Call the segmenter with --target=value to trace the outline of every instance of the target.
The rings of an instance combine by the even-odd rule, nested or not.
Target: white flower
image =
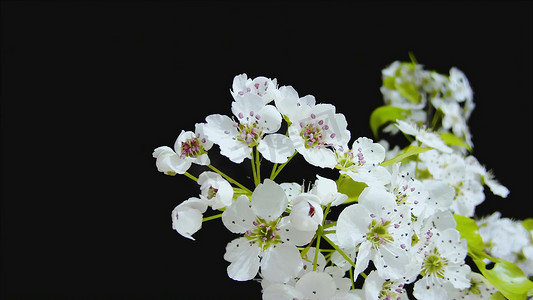
[[[397,128],[405,134],[413,136],[424,145],[437,149],[445,153],[451,153],[453,150],[444,143],[440,137],[436,134],[428,131],[422,128],[418,128],[415,124],[402,120],[396,120],[397,124]]]
[[[283,86],[279,88],[278,96],[275,100],[276,106],[281,114],[287,116],[292,123],[295,119],[300,119],[308,114],[310,109],[315,106],[316,102],[314,96],[310,95],[305,96],[300,98],[296,90],[291,86]]]
[[[310,242],[315,232],[306,233],[296,230],[286,216],[282,218],[282,213],[286,210],[288,202],[286,195],[282,188],[273,181],[266,179],[264,183],[258,185],[252,195],[251,203],[244,194],[237,198],[222,214],[222,222],[231,232],[245,235],[236,239],[228,244],[224,258],[231,263],[227,270],[229,277],[235,280],[242,281],[254,279],[260,267],[263,277],[272,282],[285,283],[296,276],[304,265],[296,245],[304,245]]]
[[[392,165],[392,173],[390,187],[390,191],[396,198],[397,205],[406,205],[410,210],[412,215],[416,217],[422,217],[422,215],[426,209],[427,203],[429,199],[429,193],[421,182],[415,178],[413,173],[406,172],[404,173],[399,171],[400,163],[396,164]]]
[[[316,175],[317,179],[314,184],[310,192],[312,194],[318,196],[321,205],[327,205],[331,203],[332,206],[336,206],[341,204],[347,200],[348,196],[344,194],[338,192],[337,186],[336,182],[330,179],[323,177],[319,175]]]
[[[369,186],[383,186],[389,182],[390,182],[390,174],[387,169],[379,165],[385,158],[385,150],[383,146],[378,143],[374,143],[371,139],[364,137],[359,137],[352,145],[352,149],[349,149],[345,146],[341,146],[336,149],[336,168],[340,169],[340,173],[348,175],[352,180],[365,183]]]
[[[529,232],[524,228],[520,222],[512,220],[508,218],[501,218],[501,212],[494,212],[491,216],[482,219],[477,222],[479,225],[479,232],[485,244],[491,255],[514,262],[518,256],[522,253],[522,249],[529,244]]]
[[[250,93],[246,93],[236,99],[232,104],[232,111],[238,121],[233,120],[227,116],[217,114],[211,115],[206,118],[207,124],[205,130],[208,137],[221,148],[221,153],[235,163],[240,163],[246,158],[251,158],[252,149],[257,146],[259,151],[265,159],[275,163],[284,163],[295,152],[291,142],[285,135],[277,134],[264,135],[278,131],[281,126],[281,115],[273,105],[265,105],[263,101],[259,96]]]
[[[481,300],[490,299],[491,295],[497,292],[497,290],[485,277],[478,273],[474,272],[470,272],[469,276],[470,278],[470,287],[465,289],[456,289],[451,285],[447,285],[448,288],[446,289],[449,299]]]
[[[230,91],[232,95],[235,100],[249,93],[259,96],[263,101],[266,105],[267,104],[272,101],[276,98],[277,88],[277,79],[270,79],[262,76],[254,78],[253,80],[248,78],[246,74],[241,74],[234,77],[232,88]]]
[[[262,300],[287,300],[302,299],[311,300],[334,300],[338,299],[355,300],[360,300],[361,298],[354,294],[338,291],[335,281],[330,274],[323,272],[315,271],[311,271],[302,276],[294,285],[284,284],[274,284],[267,287],[263,292]]]
[[[228,181],[222,178],[222,176],[214,172],[207,171],[200,174],[198,178],[198,184],[200,185],[201,193],[200,197],[208,203],[208,205],[212,207],[212,209],[218,209],[229,206],[232,202],[233,196],[233,189]]]
[[[466,240],[460,238],[460,234],[455,228],[455,222],[452,215],[449,211],[436,213],[432,218],[426,220],[424,228],[417,244],[413,246],[411,252],[423,277],[416,282],[414,288],[414,294],[417,299],[448,299],[446,291],[446,284],[450,284],[457,289],[464,289],[470,286],[468,275],[471,271],[469,266],[464,264],[464,259],[467,253],[467,245]]]
[[[205,128],[205,124],[201,123],[195,124],[195,132],[187,131],[182,131],[178,137],[174,145],[174,150],[167,146],[162,146],[155,149],[152,155],[156,160],[156,165],[159,171],[168,175],[183,174],[188,170],[192,162],[201,165],[209,165],[210,161],[207,152],[213,144],[207,137],[204,132]]]
[[[411,244],[411,215],[408,207],[396,205],[396,197],[382,188],[372,187],[366,187],[358,198],[359,202],[347,207],[340,213],[337,224],[336,234],[341,248],[352,248],[359,246],[357,257],[353,274],[358,274],[366,269],[371,259],[382,277],[393,279],[402,278],[409,263],[408,249]]]
[[[483,187],[478,179],[473,172],[468,169],[464,158],[460,155],[453,153],[452,154],[440,153],[434,150],[430,150],[419,155],[419,157],[426,166],[428,170],[433,176],[434,179],[440,180],[445,182],[454,188],[455,193],[453,201],[451,204],[451,210],[455,213],[465,216],[470,217],[474,215],[475,207],[480,204],[485,200],[485,195],[483,192]]]
[[[449,73],[450,73],[448,87],[451,91],[454,99],[459,102],[468,101],[473,101],[473,92],[470,86],[467,78],[463,72],[456,68],[452,67]]]
[[[185,201],[184,201],[176,207],[174,209],[171,214],[172,222],[172,228],[178,232],[178,233],[187,238],[193,240],[192,234],[196,232],[201,228],[203,215],[207,208],[207,204],[204,200],[192,197]]]
[[[314,195],[307,193],[302,193],[295,197],[292,202],[292,206],[290,216],[291,223],[293,224],[296,229],[304,231],[315,231],[322,222],[323,220],[323,213],[322,208],[320,204],[320,198]]]
[[[404,288],[405,283],[401,281],[391,280],[387,280],[379,275],[377,271],[371,271],[367,277],[364,282],[363,289],[365,296],[365,300],[406,300],[408,299],[406,290]]]
[[[328,104],[319,104],[312,107],[307,110],[308,114],[300,116],[290,121],[294,122],[289,127],[289,136],[295,148],[305,159],[309,163],[315,166],[326,168],[333,168],[336,164],[336,158],[335,154],[331,148],[346,144],[350,138],[350,132],[346,129],[347,123],[344,115],[335,113],[335,106]]]
[[[408,63],[403,63],[396,61],[383,70],[382,71],[383,86],[379,89],[383,95],[386,104],[406,109],[415,110],[419,110],[425,107],[427,99],[427,95],[421,92],[423,82],[428,80],[430,76],[429,72],[423,69],[423,65]]]
[[[492,193],[501,197],[506,198],[510,192],[508,188],[499,183],[494,177],[494,175],[491,171],[487,171],[485,167],[481,165],[477,159],[473,156],[469,156],[465,158],[466,167],[468,171],[472,172],[481,177],[481,181],[488,186]]]

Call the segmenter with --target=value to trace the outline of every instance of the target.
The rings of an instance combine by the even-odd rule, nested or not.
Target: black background
[[[319,102],[333,103],[347,117],[353,140],[360,136],[372,137],[368,124],[370,112],[381,104],[381,70],[395,60],[407,61],[411,50],[421,64],[445,74],[454,65],[463,71],[470,81],[477,106],[470,121],[477,159],[495,172],[497,178],[512,191],[507,200],[487,194],[487,200],[476,210],[481,216],[499,210],[504,216],[522,219],[532,216],[532,121],[532,63],[531,2],[309,2],[62,2],[3,2],[1,6],[2,35],[1,54],[2,203],[1,210],[1,296],[6,299],[79,298],[99,298],[260,299],[260,286],[254,282],[238,283],[226,277],[225,244],[235,237],[217,221],[206,223],[193,242],[171,230],[170,212],[180,202],[199,193],[197,184],[183,176],[170,177],[156,171],[152,150],[161,145],[172,146],[181,129],[190,130],[211,113],[231,114],[231,86],[234,75],[246,73],[251,77],[264,76],[278,79],[280,85],[293,85],[300,95],[313,94]],[[279,178],[292,181],[312,180],[315,174],[334,176],[330,171],[305,167],[302,157],[296,157]],[[249,185],[249,161],[237,166],[213,154],[211,163]],[[189,171],[196,175],[205,169],[194,167]]]

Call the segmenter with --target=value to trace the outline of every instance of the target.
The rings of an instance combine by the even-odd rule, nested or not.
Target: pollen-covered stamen
[[[245,143],[250,147],[253,147],[258,145],[263,134],[261,128],[259,127],[257,122],[249,123],[240,123],[234,122],[233,126],[237,129],[239,133],[237,137],[238,140]],[[261,118],[260,115],[255,115],[255,119],[259,120]]]
[[[270,222],[267,222],[260,218],[258,218],[252,222],[255,228],[247,231],[245,237],[250,240],[258,243],[259,247],[264,250],[268,248],[271,245],[276,244],[281,242],[281,239],[277,232],[281,229],[277,225],[279,220],[275,220]]]
[[[218,190],[218,189],[211,186],[210,186],[208,190],[208,194],[207,197],[208,199],[212,199],[212,198],[216,197]]]
[[[301,128],[300,134],[304,141],[304,146],[307,148],[320,148],[326,144],[323,137],[323,131],[321,127],[317,126],[313,123],[309,123],[305,124],[303,122],[299,124]]]
[[[425,253],[425,257],[422,266],[422,270],[420,274],[423,276],[435,276],[440,278],[444,278],[444,270],[448,263],[447,259],[440,256],[440,255],[436,247],[432,251]]]
[[[392,284],[394,283],[390,280],[386,280],[383,284],[378,298],[380,299],[387,300],[397,300],[402,299],[401,294],[405,292],[403,288],[403,284],[398,285]]]
[[[187,140],[182,142],[180,148],[181,152],[180,157],[183,158],[188,157],[192,157],[194,158],[200,155],[205,153],[205,152],[202,145],[199,140],[199,136]]]
[[[388,243],[395,241],[388,231],[391,224],[391,222],[382,218],[379,223],[375,218],[369,225],[369,231],[366,236],[367,240],[369,240],[375,248]]]

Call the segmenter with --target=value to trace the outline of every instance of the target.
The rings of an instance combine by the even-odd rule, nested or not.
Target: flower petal
[[[265,250],[261,263],[261,272],[264,277],[265,278],[270,281],[280,283],[285,283],[297,276],[303,266],[302,258],[301,258],[299,250],[293,244],[287,243],[281,243],[273,246]]]
[[[259,144],[257,148],[264,158],[274,163],[285,163],[291,155],[293,155],[295,150],[292,142],[287,136],[279,134],[271,134],[264,137]]]
[[[323,272],[318,272],[314,271],[306,274],[295,284],[295,288],[300,291],[303,292],[305,299],[315,300],[324,299],[332,299],[336,291],[336,286],[334,281],[332,277],[328,274]]]
[[[252,205],[246,195],[241,195],[229,206],[226,209],[222,214],[222,222],[231,232],[236,233],[243,233],[254,228],[253,222],[256,220],[256,216],[252,209]]]
[[[272,221],[280,217],[287,207],[288,200],[283,189],[273,181],[269,179],[265,179],[264,183],[258,185],[252,195],[252,208],[256,215],[268,222]]]
[[[227,272],[230,278],[239,281],[245,281],[253,279],[257,274],[260,264],[260,260],[259,256],[261,249],[256,245],[244,237],[233,240],[233,241],[227,244],[225,255],[224,253],[224,259],[232,263],[227,267]]]

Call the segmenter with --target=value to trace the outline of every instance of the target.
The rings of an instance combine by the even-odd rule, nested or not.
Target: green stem
[[[270,179],[273,180],[278,164],[276,162],[273,166],[270,176]]]
[[[189,173],[187,172],[186,171],[183,175],[187,176],[187,177],[196,182],[198,181],[198,178],[197,178]]]
[[[258,184],[256,169],[255,160],[254,150],[252,150],[251,155],[251,161],[252,171],[254,183],[255,186],[259,185]]]
[[[355,289],[355,284],[353,274],[353,268],[350,267],[349,269],[349,273],[352,284],[352,289]]]
[[[343,258],[355,268],[355,264],[354,263],[350,258],[350,257],[345,254],[344,251],[343,251],[333,242],[325,235],[322,235],[322,236],[335,250],[339,252]]]
[[[271,180],[274,180],[282,170],[288,163],[297,153],[297,151],[296,150],[293,154],[293,155],[290,156],[286,162],[279,166],[275,173],[273,177],[271,175]]]
[[[203,218],[202,221],[203,222],[208,221],[222,217],[222,213],[219,214],[215,215],[214,215],[207,217]]]
[[[334,226],[338,223],[337,222],[334,222],[327,224],[323,226],[323,229],[329,228]]]
[[[248,193],[252,193],[252,191],[247,188],[230,177],[224,173],[213,166],[212,165],[208,165],[209,168],[219,174],[227,180],[232,183],[236,185],[242,189],[248,192]]]
[[[313,264],[313,271],[316,271],[318,258],[318,255],[320,251],[320,247],[321,235],[318,235],[316,243],[315,254]]]
[[[254,147],[255,151],[256,167],[256,175],[257,179],[256,186],[260,183],[261,183],[261,179],[260,164],[260,154],[257,148],[258,147]]]

